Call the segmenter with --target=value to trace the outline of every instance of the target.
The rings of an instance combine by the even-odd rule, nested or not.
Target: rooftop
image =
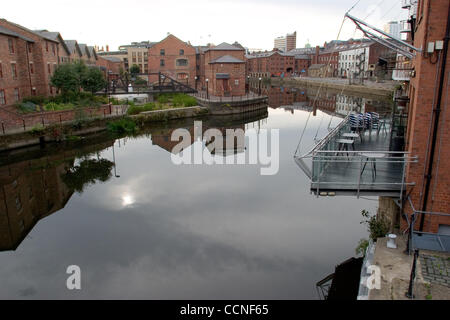
[[[224,55],[226,56],[223,56],[211,61],[210,64],[214,64],[229,63],[245,63],[245,61],[241,60],[229,55]]]
[[[27,37],[25,37],[16,32],[6,28],[2,26],[0,26],[0,34],[8,35],[9,36],[16,37],[29,42],[33,42],[35,41]]]

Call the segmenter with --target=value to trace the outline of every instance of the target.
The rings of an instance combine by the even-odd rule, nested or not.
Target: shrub
[[[38,111],[38,107],[35,103],[29,102],[24,102],[17,106],[19,107],[18,108],[19,112],[23,113],[27,113],[34,112]]]
[[[156,104],[154,103],[147,103],[147,104],[140,106],[133,105],[128,108],[127,114],[130,115],[135,115],[143,112],[155,110],[156,108]]]
[[[31,97],[27,97],[23,98],[22,102],[25,103],[31,103],[35,105],[43,105],[48,100],[43,96],[29,96]]]
[[[362,221],[361,224],[365,224],[367,227],[370,234],[370,238],[374,241],[375,241],[379,238],[387,236],[386,235],[389,231],[389,224],[381,217],[377,217],[377,215],[370,215],[369,211],[363,210],[362,215],[366,220]]]
[[[108,131],[119,134],[126,133],[134,133],[136,130],[136,124],[132,119],[128,118],[124,118],[113,122],[108,122],[107,127]]]
[[[355,251],[357,255],[364,256],[365,256],[367,249],[369,245],[369,241],[366,239],[361,239],[359,242],[357,247]]]

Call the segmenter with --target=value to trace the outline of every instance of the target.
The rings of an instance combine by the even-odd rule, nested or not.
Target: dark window
[[[15,79],[17,78],[17,73],[16,64],[14,63],[11,64],[12,78]]]
[[[16,88],[14,90],[14,96],[15,102],[19,102],[20,98],[19,90],[20,89]]]
[[[6,103],[5,92],[4,90],[0,90],[0,105],[5,105]]]
[[[48,42],[46,40],[46,49],[47,53],[49,50],[48,46]]]
[[[10,38],[8,38],[8,41],[9,51],[12,55],[14,52],[14,44],[12,39]]]
[[[176,60],[176,65],[179,66],[187,66],[188,64],[188,60],[186,59],[180,59]]]
[[[163,56],[165,56],[165,49],[161,49],[160,51],[160,55]]]
[[[3,72],[2,65],[0,62],[0,78],[3,78]]]
[[[181,56],[184,55],[184,50],[182,49],[180,49],[180,54]]]
[[[160,62],[160,66],[165,66],[165,60],[161,59]]]
[[[31,53],[32,53],[32,43],[29,43],[27,44],[28,48],[28,52]]]
[[[34,74],[34,64],[32,63],[30,63],[30,73],[33,74]]]

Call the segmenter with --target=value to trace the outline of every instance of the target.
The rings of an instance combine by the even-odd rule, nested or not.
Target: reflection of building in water
[[[202,138],[206,142],[206,146],[212,155],[222,155],[224,156],[239,153],[245,151],[245,139],[243,143],[241,139],[234,139],[235,142],[233,146],[227,146],[226,142],[227,138],[227,129],[233,130],[237,130],[245,135],[246,130],[252,128],[259,128],[264,120],[269,116],[265,109],[264,112],[258,111],[252,113],[242,114],[230,117],[222,116],[216,126],[214,120],[209,120],[202,122],[202,128],[201,132],[197,132],[197,136]],[[190,136],[190,146],[195,142],[195,130],[199,129],[194,127],[194,121],[193,121],[189,126],[184,125],[179,128],[156,128],[151,130],[152,143],[171,153],[173,153],[174,148],[183,140],[176,141],[172,141],[172,135],[176,129],[184,129],[188,131]],[[214,148],[214,140],[204,136],[209,129],[215,129],[221,132],[223,139],[223,144],[221,148]],[[223,123],[230,123],[224,126]],[[220,147],[220,144],[216,145]]]
[[[65,162],[53,167],[47,165],[47,159],[45,158],[6,166],[0,168],[0,183],[1,187],[0,202],[0,251],[11,250],[15,250],[25,237],[32,229],[38,221],[55,212],[63,208],[74,192],[69,190],[61,180],[61,176],[70,167],[70,163]]]
[[[246,125],[242,123],[242,125],[230,127],[226,127],[214,128],[221,132],[222,136],[222,141],[215,141],[215,137],[206,137],[206,146],[212,155],[227,156],[245,152],[246,148],[245,145],[245,135]]]
[[[264,94],[268,94],[268,100],[270,108],[278,108],[282,106],[290,106],[297,102],[308,102],[308,97],[305,91],[296,89],[285,88],[281,87],[270,87],[264,89]]]
[[[366,112],[366,103],[368,100],[364,98],[346,96],[344,95],[338,94],[336,100],[336,113],[346,116],[350,113],[353,112],[363,113]]]
[[[80,154],[80,149],[60,151],[54,155],[27,160],[6,165],[0,166],[0,251],[16,250],[26,236],[40,220],[64,208],[74,192],[65,185],[62,178],[74,164],[75,157]],[[100,150],[112,145],[112,141],[98,145],[88,146],[86,152]]]

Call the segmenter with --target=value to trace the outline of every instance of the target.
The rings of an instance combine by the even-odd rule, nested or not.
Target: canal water
[[[132,137],[112,138],[106,135],[70,143],[64,146],[48,146],[44,149],[33,148],[0,154],[0,184],[2,189],[0,229],[0,299],[42,299],[53,298],[78,299],[318,299],[315,283],[332,273],[336,265],[355,255],[355,249],[360,239],[369,237],[362,224],[361,210],[377,211],[377,199],[358,199],[351,197],[334,197],[318,198],[311,194],[309,180],[294,161],[293,157],[308,118],[308,123],[302,143],[304,150],[314,144],[314,139],[323,137],[342,120],[341,109],[346,106],[386,108],[386,102],[327,93],[317,94],[304,89],[266,88],[270,96],[268,112],[241,117],[204,119],[203,125],[208,128],[256,130],[260,134],[266,129],[279,129],[279,173],[271,176],[261,176],[259,165],[175,165],[172,161],[170,134],[177,128],[193,128],[194,119],[158,125]],[[81,290],[67,290],[67,268],[73,264],[81,268]],[[310,107],[316,96],[318,109],[314,112]]]

